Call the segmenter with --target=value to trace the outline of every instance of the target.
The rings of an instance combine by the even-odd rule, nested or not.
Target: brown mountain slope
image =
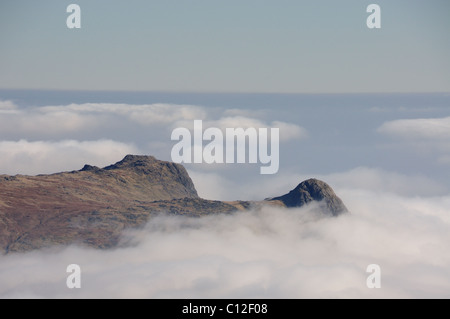
[[[129,155],[114,165],[101,169],[87,165],[80,171],[37,176],[0,176],[0,247],[8,251],[33,249],[49,244],[70,242],[78,239],[95,246],[108,246],[112,244],[111,239],[115,232],[126,226],[138,224],[144,209],[135,208],[157,200],[169,200],[177,198],[198,198],[195,188],[184,167],[177,164],[157,160],[153,157]]]
[[[151,215],[160,212],[193,216],[200,216],[205,214],[228,213],[238,210],[245,210],[252,206],[252,202],[228,202],[212,201],[199,198],[191,179],[183,166],[173,163],[160,161],[150,156],[136,156],[128,155],[122,161],[102,169],[87,165],[81,170],[50,175],[28,176],[0,176],[0,251],[7,253],[17,251],[26,251],[54,245],[76,243],[98,248],[107,248],[116,245],[123,229],[143,225]],[[300,201],[295,205],[281,197],[271,202],[284,206],[301,206],[312,200],[322,200],[328,203],[340,201],[328,185],[322,182],[326,187],[320,183],[315,186],[324,188],[322,199],[312,197],[306,201]],[[332,209],[330,215],[336,215]]]

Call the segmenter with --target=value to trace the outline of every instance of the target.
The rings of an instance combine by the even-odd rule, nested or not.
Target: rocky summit
[[[287,207],[299,207],[315,201],[318,202],[321,209],[325,214],[330,214],[334,216],[337,216],[348,211],[342,200],[338,197],[330,186],[324,182],[316,179],[309,179],[301,183],[287,194],[270,199],[269,201],[280,201]]]
[[[128,155],[122,161],[104,168],[86,165],[79,171],[66,172],[49,175],[27,176],[18,175],[14,176],[0,175],[0,252],[5,253],[28,251],[56,245],[78,244],[98,248],[109,248],[118,245],[123,229],[143,226],[151,216],[162,212],[172,214],[198,217],[209,214],[220,214],[246,210],[266,204],[274,204],[287,207],[299,207],[312,202],[318,202],[328,216],[336,216],[347,211],[343,203],[326,183],[313,179],[303,182],[286,195],[259,202],[249,202],[245,201],[227,202],[208,200],[200,198],[188,173],[182,165],[158,160],[151,156],[140,156]]]

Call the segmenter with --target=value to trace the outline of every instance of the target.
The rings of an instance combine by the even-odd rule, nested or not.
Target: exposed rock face
[[[121,230],[126,227],[139,225],[147,220],[150,212],[156,210],[152,202],[185,198],[197,199],[198,195],[188,173],[182,165],[157,160],[149,156],[134,156],[128,155],[120,162],[102,169],[87,165],[79,171],[37,176],[0,176],[0,247],[6,251],[20,251],[38,248],[56,243],[66,243],[77,241],[96,247],[108,247],[114,245]]]
[[[49,175],[29,176],[0,176],[0,253],[31,250],[49,246],[75,243],[98,248],[106,248],[116,246],[124,228],[141,226],[147,222],[151,215],[161,212],[180,215],[199,216],[208,214],[231,213],[238,210],[245,210],[268,202],[247,202],[243,201],[231,202],[212,201],[199,198],[191,179],[183,166],[173,163],[160,161],[150,156],[136,156],[128,155],[121,161],[113,165],[103,168],[85,165],[82,170]],[[298,207],[313,201],[321,201],[332,216],[336,216],[347,210],[342,202],[328,185],[316,180],[309,180],[302,183],[288,194],[271,200],[287,207]]]
[[[334,215],[332,216],[337,216],[348,211],[340,198],[338,197],[330,186],[324,182],[316,179],[308,179],[298,185],[295,189],[291,190],[288,194],[270,199],[269,201],[280,201],[287,207],[300,207],[311,202],[315,201],[319,202],[324,213]]]

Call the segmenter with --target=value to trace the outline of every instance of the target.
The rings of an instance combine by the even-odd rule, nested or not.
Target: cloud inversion
[[[102,251],[72,247],[61,250],[39,251],[0,257],[0,297],[60,297],[169,298],[294,298],[327,297],[336,298],[359,297],[365,298],[432,297],[450,297],[450,257],[446,243],[450,242],[450,216],[450,197],[409,198],[360,190],[343,191],[343,197],[352,213],[338,218],[315,219],[306,208],[289,210],[269,208],[240,214],[193,218],[160,216],[152,219],[144,229],[127,233],[123,240],[130,246],[107,251]],[[70,290],[65,285],[67,264],[78,263],[82,270],[82,289]],[[382,272],[382,289],[369,289],[366,285],[366,266],[374,263],[380,265]]]

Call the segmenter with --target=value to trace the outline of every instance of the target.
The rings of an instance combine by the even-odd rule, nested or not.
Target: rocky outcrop
[[[6,253],[32,250],[50,246],[75,243],[97,248],[107,248],[116,246],[124,229],[144,225],[152,215],[163,212],[171,214],[200,217],[204,215],[230,213],[242,211],[269,203],[278,203],[282,206],[291,207],[298,207],[316,200],[329,215],[336,216],[346,211],[345,206],[326,183],[316,180],[305,181],[288,194],[267,201],[255,202],[238,201],[234,202],[213,201],[200,198],[189,175],[182,165],[158,160],[151,156],[140,156],[128,155],[122,161],[104,168],[86,165],[81,170],[50,175],[28,176],[0,176],[0,252]]]
[[[136,156],[128,155],[122,161],[102,169],[97,167],[86,165],[79,171],[67,172],[50,175],[28,176],[0,176],[0,248],[7,252],[29,250],[51,245],[79,242],[96,247],[110,247],[116,242],[121,230],[126,227],[138,226],[146,221],[150,213],[156,209],[151,203],[158,201],[167,201],[175,199],[199,199],[192,181],[182,165],[158,160],[150,156]]]
[[[342,200],[338,197],[330,186],[324,182],[316,179],[309,179],[299,184],[298,186],[285,195],[269,199],[269,201],[280,201],[287,207],[300,207],[315,201],[318,203],[322,211],[326,214],[337,216],[348,211]]]

